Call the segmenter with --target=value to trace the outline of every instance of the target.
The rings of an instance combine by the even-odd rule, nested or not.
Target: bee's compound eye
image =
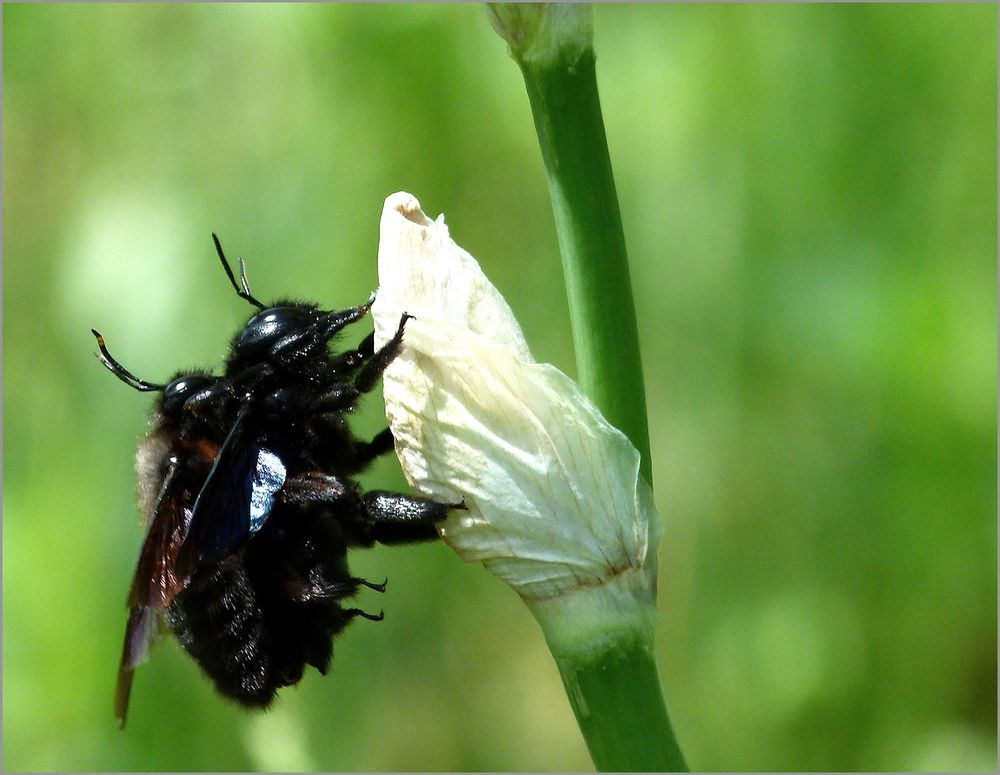
[[[187,400],[215,382],[215,378],[209,375],[201,374],[192,374],[179,377],[169,383],[163,392],[163,409],[167,412],[175,411],[181,408]]]
[[[236,349],[245,354],[262,354],[268,351],[283,337],[303,330],[314,322],[314,315],[309,309],[287,306],[266,309],[253,317],[240,334],[235,345]]]

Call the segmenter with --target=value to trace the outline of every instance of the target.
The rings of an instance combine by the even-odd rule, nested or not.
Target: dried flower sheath
[[[446,541],[465,561],[482,561],[490,571],[511,585],[537,613],[559,600],[559,609],[585,627],[588,619],[633,614],[638,606],[651,612],[655,601],[655,551],[659,537],[659,522],[648,487],[639,474],[639,454],[623,433],[611,426],[571,379],[553,366],[534,362],[513,312],[471,256],[452,241],[442,217],[430,221],[412,196],[401,192],[388,198],[382,214],[379,253],[380,285],[374,308],[377,347],[393,334],[404,311],[415,317],[407,323],[403,352],[384,373],[386,413],[396,440],[397,453],[411,486],[423,494],[448,502],[464,499],[469,511],[453,512],[441,530]]]

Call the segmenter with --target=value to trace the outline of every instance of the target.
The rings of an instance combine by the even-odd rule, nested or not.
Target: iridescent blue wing
[[[178,553],[177,570],[180,575],[190,577],[201,564],[215,562],[225,557],[261,528],[272,510],[274,501],[286,478],[286,469],[279,456],[259,443],[244,427],[245,409],[240,413],[221,447],[194,504],[189,528]]]

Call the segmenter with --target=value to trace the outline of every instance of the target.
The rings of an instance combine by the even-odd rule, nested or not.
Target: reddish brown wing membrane
[[[191,513],[182,500],[182,488],[176,475],[177,469],[174,465],[168,471],[153,509],[153,516],[141,550],[127,602],[129,607],[146,606],[157,608],[165,608],[183,587],[187,579],[179,576],[176,570],[177,555],[186,533]]]
[[[188,581],[176,572],[176,558],[190,519],[190,510],[184,506],[182,485],[178,476],[176,466],[170,466],[153,508],[152,520],[142,547],[128,598],[130,613],[126,628],[115,694],[115,714],[124,728],[133,676],[136,666],[146,659],[150,648],[161,632],[164,609]]]
[[[124,728],[135,667],[147,658],[150,647],[160,634],[162,627],[163,610],[149,608],[144,605],[131,608],[125,636],[121,662],[119,667],[115,695],[115,716],[120,722],[120,727]]]

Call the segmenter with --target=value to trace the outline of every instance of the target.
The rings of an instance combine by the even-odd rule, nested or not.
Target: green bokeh
[[[543,171],[520,75],[477,5],[3,5],[4,488],[3,755],[7,770],[372,769],[587,769],[589,760],[536,625],[511,592],[440,545],[358,552],[352,570],[390,583],[385,596],[362,595],[362,605],[385,608],[384,623],[356,623],[340,639],[330,675],[309,674],[269,715],[247,715],[220,699],[171,641],[137,675],[129,727],[121,734],[110,713],[124,617],[123,600],[140,538],[132,497],[131,453],[149,401],[107,375],[93,357],[92,325],[131,371],[155,381],[186,365],[219,366],[229,337],[248,313],[218,269],[209,234],[218,231],[231,255],[243,255],[257,296],[300,295],[335,307],[359,303],[374,288],[378,215],[385,195],[409,189],[477,258],[514,306],[537,356],[572,372],[567,312]],[[630,253],[645,366],[657,499],[667,527],[661,550],[659,657],[672,717],[691,767],[734,769],[993,769],[996,765],[996,220],[997,10],[991,5],[659,6],[600,6],[595,13],[598,74]],[[396,463],[385,460],[362,479],[366,486],[404,487]],[[356,418],[364,434],[381,426],[374,396]]]

